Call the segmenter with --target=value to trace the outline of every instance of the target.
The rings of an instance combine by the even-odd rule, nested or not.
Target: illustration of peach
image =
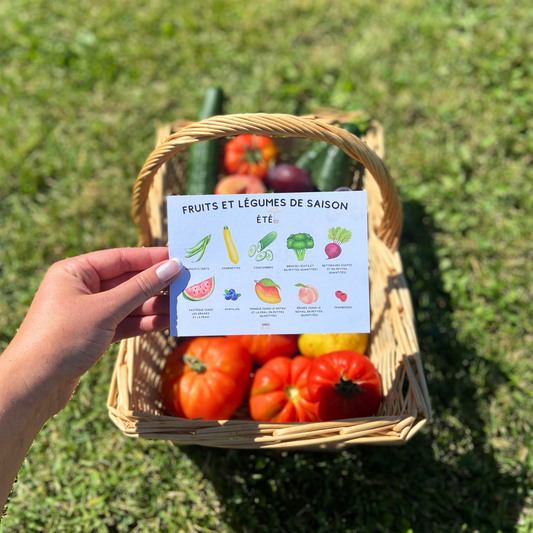
[[[255,291],[257,295],[263,302],[273,304],[279,303],[281,300],[278,289],[282,289],[278,285],[274,283],[270,278],[264,278],[259,281],[255,281]]]
[[[301,287],[298,295],[301,302],[305,304],[309,304],[313,303],[317,301],[319,296],[318,290],[314,287],[309,285],[304,285],[299,283],[294,286]]]

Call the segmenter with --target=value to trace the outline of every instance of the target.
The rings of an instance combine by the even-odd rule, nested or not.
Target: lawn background
[[[332,532],[533,531],[532,357],[533,119],[533,12],[528,2],[503,0],[267,1],[212,0],[199,2],[123,1],[0,0],[0,350],[4,349],[16,331],[48,265],[61,258],[108,247],[136,245],[136,237],[129,213],[133,180],[153,146],[156,126],[180,118],[195,119],[206,88],[218,82],[228,95],[227,113],[260,111],[303,114],[321,106],[364,110],[384,124],[388,165],[399,186],[406,218],[401,250],[416,309],[418,332],[435,418],[405,449],[358,447],[336,454],[225,451],[173,447],[164,442],[128,440],[107,419],[106,397],[117,347],[86,375],[67,408],[46,424],[24,463],[1,532],[296,531]]]

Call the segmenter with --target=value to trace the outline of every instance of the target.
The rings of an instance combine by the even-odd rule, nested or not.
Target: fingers
[[[115,277],[105,280],[100,281],[100,292],[106,291],[112,289],[129,280],[140,273],[142,271],[134,271],[130,272],[127,272]]]
[[[181,269],[181,261],[178,259],[172,259],[151,267],[138,274],[117,286],[100,294],[103,303],[118,323],[161,291],[176,277]]]
[[[160,295],[149,299],[136,309],[132,311],[129,316],[133,316],[162,315],[169,315],[169,296]]]
[[[139,271],[134,271],[136,272],[131,272],[125,273],[119,276],[106,280],[101,281],[100,288],[99,292],[103,292],[112,289],[129,280],[134,277],[140,273]]]
[[[79,259],[87,262],[97,273],[101,280],[107,280],[121,275],[127,272],[134,272],[143,271],[151,267],[156,264],[168,259],[168,248],[164,247],[149,247],[145,248],[119,248],[92,252],[79,257]]]
[[[130,316],[126,318],[120,323],[116,329],[113,342],[115,342],[128,338],[137,336],[146,333],[163,330],[169,327],[170,321],[169,315],[152,315],[148,316]]]

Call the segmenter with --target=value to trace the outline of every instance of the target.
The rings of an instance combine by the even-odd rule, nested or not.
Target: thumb
[[[111,312],[121,320],[125,318],[138,307],[152,297],[156,295],[171,283],[183,267],[180,258],[173,258],[151,267],[138,274],[114,288],[101,294],[106,296],[106,300]]]

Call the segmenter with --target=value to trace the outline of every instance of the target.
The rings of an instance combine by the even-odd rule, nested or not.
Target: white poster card
[[[171,336],[212,336],[254,334],[351,333],[366,333],[370,332],[368,256],[367,206],[366,191],[348,192],[186,196],[170,196],[167,203],[168,213],[169,255],[182,259],[184,267],[170,288]]]

